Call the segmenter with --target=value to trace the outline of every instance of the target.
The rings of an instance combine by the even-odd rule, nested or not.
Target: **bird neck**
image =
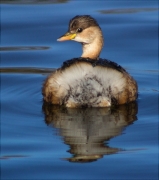
[[[81,56],[81,57],[86,58],[94,59],[96,60],[99,56],[103,46],[104,42],[101,30],[99,29],[97,33],[95,34],[97,34],[93,40],[92,42],[88,43],[82,43],[82,46],[83,52]]]

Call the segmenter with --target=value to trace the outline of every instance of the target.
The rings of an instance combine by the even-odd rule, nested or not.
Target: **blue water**
[[[158,55],[158,1],[62,1],[37,1],[39,0],[25,1],[1,1],[1,153],[0,157],[1,169],[1,180],[12,179],[40,179],[108,179],[112,180],[121,179],[140,179],[147,180],[149,179],[158,180],[158,130],[159,106],[158,102],[159,92],[158,82],[159,78]],[[100,25],[104,34],[105,42],[101,57],[114,61],[123,66],[137,81],[139,88],[139,96],[136,103],[114,109],[106,108],[97,109],[95,108],[82,110],[78,109],[74,110],[44,105],[42,99],[41,90],[43,82],[51,71],[61,66],[64,61],[81,55],[81,45],[75,42],[70,41],[61,43],[55,40],[67,31],[69,20],[76,15],[82,14],[88,14],[94,17]]]

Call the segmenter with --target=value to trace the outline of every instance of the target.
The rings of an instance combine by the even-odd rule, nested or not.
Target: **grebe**
[[[83,48],[83,52],[80,58],[75,58],[64,62],[61,68],[58,69],[49,76],[46,80],[44,84],[42,92],[44,97],[44,101],[53,104],[63,105],[67,107],[73,108],[84,107],[108,107],[114,105],[123,104],[131,102],[136,100],[137,96],[137,84],[135,80],[127,73],[125,69],[115,63],[108,60],[99,58],[100,53],[102,49],[104,41],[101,29],[95,19],[88,15],[84,15],[82,16],[76,16],[70,20],[69,24],[69,28],[68,32],[59,38],[58,41],[73,40],[81,43]]]

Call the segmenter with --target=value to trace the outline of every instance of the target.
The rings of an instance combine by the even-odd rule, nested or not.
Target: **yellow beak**
[[[76,37],[76,33],[70,33],[68,32],[62,36],[58,39],[56,40],[59,41],[65,41],[74,39]]]

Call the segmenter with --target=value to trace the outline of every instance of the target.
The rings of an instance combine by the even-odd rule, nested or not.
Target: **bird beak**
[[[56,40],[59,41],[65,41],[74,39],[76,37],[76,33],[72,33],[68,32],[62,36],[58,39]]]

